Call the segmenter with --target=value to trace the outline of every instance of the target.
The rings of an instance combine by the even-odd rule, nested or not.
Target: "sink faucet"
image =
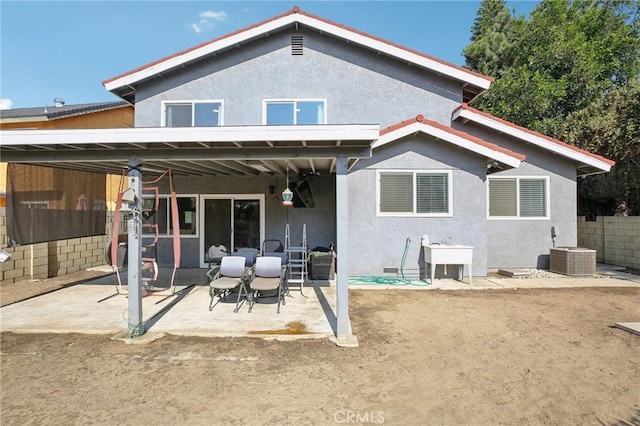
[[[441,240],[440,245],[453,245],[451,237],[448,237]]]

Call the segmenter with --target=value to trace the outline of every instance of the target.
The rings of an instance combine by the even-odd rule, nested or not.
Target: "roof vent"
[[[64,106],[65,102],[63,99],[59,98],[54,98],[53,102],[54,100],[55,107],[60,107]]]
[[[291,36],[291,52],[292,56],[302,56],[303,54],[303,36],[301,35],[295,35]]]

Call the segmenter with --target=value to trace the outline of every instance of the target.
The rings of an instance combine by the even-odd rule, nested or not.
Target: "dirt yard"
[[[351,290],[351,319],[361,347],[354,349],[336,347],[327,340],[267,341],[256,338],[203,339],[168,336],[145,345],[126,344],[103,335],[24,335],[3,332],[1,344],[1,425],[112,425],[324,424],[463,425],[534,424],[557,425],[640,424],[640,337],[611,326],[618,321],[637,321],[640,315],[640,293],[637,288],[583,289],[472,291]]]

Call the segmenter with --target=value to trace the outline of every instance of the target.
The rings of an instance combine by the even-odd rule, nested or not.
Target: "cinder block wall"
[[[584,217],[578,217],[577,238],[579,246],[597,250],[596,258],[598,262],[640,269],[640,216],[607,216],[605,217],[597,217],[595,221],[586,221]]]
[[[23,280],[36,279],[42,279],[59,276],[106,264],[104,256],[104,248],[110,237],[112,229],[113,217],[112,211],[107,213],[106,235],[70,239],[13,247],[7,247],[6,223],[6,208],[0,208],[0,245],[6,252],[11,254],[10,259],[0,265],[0,284],[11,283]]]

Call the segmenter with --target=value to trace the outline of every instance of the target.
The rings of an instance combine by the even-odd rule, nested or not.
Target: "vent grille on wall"
[[[291,52],[292,56],[299,56],[303,55],[303,36],[301,35],[293,35],[295,36],[291,36]]]

